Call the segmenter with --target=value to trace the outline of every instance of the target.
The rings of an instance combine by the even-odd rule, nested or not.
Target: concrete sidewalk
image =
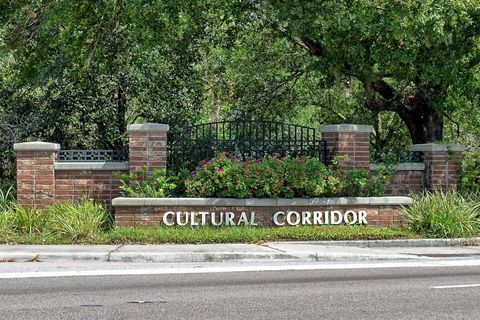
[[[159,245],[0,245],[0,262],[13,261],[19,262],[28,261],[86,261],[179,263],[251,261],[295,261],[299,262],[320,261],[356,261],[389,260],[453,258],[459,258],[480,259],[480,238],[475,239],[405,240],[371,241],[322,241],[300,242],[271,242],[260,244],[210,244],[188,245],[169,244]]]

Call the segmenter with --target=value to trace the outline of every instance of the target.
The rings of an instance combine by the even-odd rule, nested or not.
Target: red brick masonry
[[[134,124],[128,126],[129,138],[129,160],[130,172],[146,170],[148,173],[157,168],[166,168],[167,158],[167,133],[169,129],[169,126],[164,124],[155,124],[150,123],[146,124]]]
[[[113,198],[120,196],[120,184],[117,173],[126,173],[143,170],[150,172],[155,168],[166,168],[166,152],[168,125],[148,123],[144,124],[135,124],[128,126],[129,138],[129,161],[117,162],[62,162],[56,160],[60,145],[54,143],[38,142],[15,143],[14,147],[17,152],[17,198],[20,204],[27,206],[43,207],[55,203],[74,203],[86,197],[96,200],[109,206]]]
[[[396,166],[396,170],[394,174],[390,177],[385,187],[385,195],[398,196],[407,196],[413,193],[418,193],[424,191],[424,184],[425,164],[421,163],[401,163]],[[371,164],[370,167],[371,172],[375,173],[379,166]]]
[[[346,170],[354,168],[361,168],[368,169],[370,165],[370,154],[369,150],[370,146],[370,135],[373,131],[373,127],[366,125],[359,125],[341,124],[339,125],[325,125],[321,127],[322,134],[322,138],[326,141],[329,151],[342,158],[339,163],[339,167]]]
[[[114,213],[116,225],[127,226],[136,226],[145,225],[149,226],[164,225],[163,216],[168,212],[174,212],[168,214],[166,220],[168,224],[176,225],[181,224],[192,225],[192,216],[195,216],[193,224],[201,224],[202,213],[205,217],[206,224],[210,225],[213,211],[216,223],[220,223],[223,215],[223,225],[225,225],[228,213],[233,216],[233,224],[237,225],[242,218],[242,212],[247,225],[251,223],[251,215],[254,211],[254,222],[260,226],[273,226],[273,215],[278,212],[282,212],[286,215],[280,215],[278,221],[284,223],[287,213],[292,212],[293,222],[302,221],[302,217],[307,217],[303,224],[325,224],[325,211],[338,211],[343,214],[349,211],[359,212],[366,211],[366,220],[368,225],[377,226],[396,226],[403,225],[405,220],[401,212],[402,206],[408,206],[413,200],[408,197],[375,197],[370,198],[329,198],[307,199],[224,199],[212,198],[208,199],[194,198],[118,198],[113,200]],[[314,212],[321,212],[320,218],[321,223],[314,223]],[[349,215],[350,222],[353,215]]]
[[[425,175],[425,187],[430,190],[435,189],[445,190],[456,189],[459,183],[462,164],[462,154],[465,149],[464,146],[456,144],[445,145],[435,144],[420,144],[411,146],[412,151],[420,151],[424,152],[424,162],[426,166]]]
[[[123,170],[119,169],[106,170],[98,169],[76,170],[72,169],[68,170],[55,170],[55,192],[54,196],[57,203],[61,202],[68,203],[74,203],[85,197],[92,198],[103,203],[110,204],[112,199],[120,196],[120,182],[117,176],[119,172],[128,172],[128,170]]]
[[[38,142],[15,143],[14,147],[17,152],[17,199],[21,205],[41,207],[59,202],[75,202],[84,197],[90,197],[109,206],[114,198],[120,195],[118,176],[119,172],[151,171],[160,168],[165,168],[167,163],[167,133],[170,127],[164,124],[147,123],[128,125],[129,141],[129,160],[124,162],[62,162],[56,160],[60,145],[54,143]],[[459,181],[459,174],[461,167],[461,158],[464,147],[460,145],[421,144],[412,146],[412,151],[421,151],[425,154],[423,163],[407,163],[399,164],[396,171],[386,186],[386,195],[402,196],[434,189],[447,190],[456,188]],[[329,151],[341,157],[338,166],[345,171],[354,168],[369,169],[373,172],[379,168],[370,164],[369,150],[370,136],[374,128],[364,125],[339,124],[322,126],[321,130]],[[163,205],[147,206],[118,206],[117,212],[118,222],[126,224],[152,224],[163,216],[164,211],[170,208],[175,211],[192,211],[192,203],[190,198],[188,203],[176,204],[172,207]],[[368,211],[369,224],[391,225],[400,223],[398,206],[390,204],[368,204],[351,203],[354,210]],[[278,210],[295,210],[301,212],[309,210],[297,204],[279,206],[270,204],[254,207],[258,219],[262,219],[263,223],[268,223],[270,216]],[[236,213],[240,220],[242,212],[251,210],[244,204],[213,206],[196,203],[193,208],[209,211],[216,209]],[[316,207],[312,207],[310,211],[329,211],[333,207],[318,204]],[[335,204],[335,209],[343,209]]]

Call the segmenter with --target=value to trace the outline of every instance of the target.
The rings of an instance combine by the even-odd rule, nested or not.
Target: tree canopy
[[[125,128],[130,123],[144,121],[168,123],[174,131],[189,123],[236,118],[280,120],[314,126],[322,124],[347,122],[374,125],[376,132],[373,149],[400,148],[412,142],[421,143],[445,139],[478,144],[480,112],[478,108],[480,48],[480,2],[473,0],[297,0],[199,0],[185,1],[163,0],[137,1],[115,0],[0,0],[0,175],[5,179],[14,175],[12,143],[20,141],[39,139],[61,143],[63,148],[123,148],[126,142]]]
[[[480,5],[479,1],[422,0],[393,1],[389,0],[281,1],[271,0],[265,8],[265,12],[279,30],[318,59],[316,64],[325,74],[359,81],[363,85],[366,107],[374,112],[389,111],[397,113],[407,127],[414,143],[434,142],[443,139],[443,120],[459,107],[451,99],[455,97],[473,95],[478,88],[475,78],[480,60]]]

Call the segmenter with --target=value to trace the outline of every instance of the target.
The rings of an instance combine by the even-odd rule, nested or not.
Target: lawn
[[[310,226],[288,227],[182,227],[119,227],[104,231],[92,237],[75,240],[66,236],[60,236],[54,233],[25,235],[19,234],[0,234],[0,243],[31,244],[69,244],[74,243],[97,244],[118,244],[123,243],[152,244],[175,243],[179,244],[196,243],[260,243],[266,241],[277,241],[281,240],[288,241],[341,240],[376,240],[399,239],[409,239],[418,238],[418,235],[404,228],[392,227],[352,226],[342,225],[340,226]]]

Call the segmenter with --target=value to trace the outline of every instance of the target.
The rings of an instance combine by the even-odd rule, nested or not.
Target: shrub
[[[90,239],[99,235],[101,231],[107,229],[111,224],[111,220],[108,213],[102,205],[96,204],[91,200],[85,200],[78,204],[57,204],[49,206],[43,209],[24,207],[17,205],[10,206],[0,214],[0,239],[8,239],[10,235],[35,236],[43,236],[52,235],[67,238],[71,241],[77,241],[81,239]]]
[[[377,175],[372,175],[368,170],[364,169],[351,169],[345,173],[344,178],[345,179],[344,184],[349,188],[345,188],[343,194],[346,196],[363,196],[367,197],[378,196],[384,196],[384,181],[381,176]]]
[[[195,171],[191,173],[191,177],[185,181],[186,194],[191,197],[225,197],[240,198],[253,197],[309,197],[332,196],[348,194],[369,196],[382,194],[383,190],[379,178],[371,178],[367,171],[357,171],[356,174],[362,177],[352,176],[332,169],[324,165],[319,159],[302,156],[280,158],[271,156],[260,160],[241,161],[226,153],[222,153],[208,161],[202,161]],[[353,189],[347,188],[347,181],[355,184]]]
[[[479,231],[479,206],[471,201],[467,200],[458,193],[453,191],[446,193],[435,191],[437,192],[426,193],[414,196],[414,201],[412,205],[404,209],[404,213],[413,231],[433,237],[443,238],[458,237],[469,237],[478,235]]]
[[[233,159],[229,159],[226,163],[228,164],[223,167],[218,163],[215,164],[213,174],[214,182],[213,184],[216,190],[216,195],[220,197],[235,198],[247,198],[252,196],[252,193],[250,189],[246,178],[244,174],[244,164],[240,161]]]
[[[465,154],[463,161],[463,167],[461,181],[461,190],[465,192],[480,192],[480,153],[471,151]]]
[[[3,189],[0,188],[0,237],[4,239],[9,238],[7,237],[13,233],[10,216],[11,213],[14,209],[16,205],[16,200],[13,193],[13,187],[10,187]]]
[[[4,238],[9,235],[16,233],[19,233],[27,235],[36,235],[41,234],[44,232],[47,225],[48,217],[49,216],[42,211],[34,208],[26,208],[18,205],[12,191],[12,186],[4,191],[0,189],[0,232]]]
[[[282,161],[276,157],[268,157],[263,160],[249,161],[243,165],[243,176],[246,184],[249,189],[249,193],[254,197],[261,198],[277,198],[281,196],[284,189],[284,170]]]
[[[149,198],[164,197],[168,197],[172,196],[177,188],[177,177],[169,176],[166,173],[164,169],[154,169],[149,176],[147,173],[146,169],[139,171],[126,174],[119,174],[118,177],[120,180],[120,190],[124,196],[131,197],[145,197]]]
[[[296,158],[290,157],[284,158],[285,174],[285,195],[288,197],[294,196],[303,197],[315,197],[325,195],[337,194],[339,192],[344,188],[338,173],[327,167],[318,159],[301,156]]]
[[[8,218],[8,211],[6,210],[0,210],[0,235],[5,235],[6,233],[10,233],[12,230],[10,223],[10,221]]]
[[[148,177],[145,171],[119,175],[123,195],[130,197],[169,197],[175,195],[194,197],[261,198],[298,197],[347,196],[383,196],[383,187],[389,176],[390,169],[377,170],[377,174],[372,176],[369,171],[362,169],[356,169],[345,172],[327,167],[317,158],[303,156],[295,157],[288,156],[284,158],[270,156],[260,160],[250,160],[242,161],[231,154],[221,153],[209,160],[202,160],[197,168],[189,174],[184,172],[174,175],[170,174],[166,175],[163,169],[154,170],[152,174]]]
[[[477,205],[479,205],[480,203],[480,191],[470,191],[472,192],[464,191],[459,191],[459,192],[462,196],[466,200],[476,204]]]
[[[100,204],[96,204],[91,200],[84,200],[79,204],[56,204],[49,207],[45,210],[47,216],[50,218],[49,223],[49,231],[53,234],[67,237],[77,242],[80,239],[88,239],[95,238],[103,230],[107,229],[111,224],[111,220],[109,215],[105,208]]]
[[[249,197],[253,194],[247,184],[244,174],[244,164],[239,160],[232,157],[228,157],[225,153],[220,153],[218,156],[208,161],[205,160],[201,161],[200,166],[193,172],[191,177],[185,181],[185,186],[187,195],[197,197],[210,197],[214,196],[225,197],[244,198]]]
[[[225,166],[229,166],[231,161],[225,157],[221,154],[215,158],[208,161],[202,159],[200,166],[197,167],[195,171],[191,173],[191,178],[187,179],[185,183],[186,193],[191,196],[204,197],[212,197],[215,193],[220,180],[220,177],[223,172]]]

